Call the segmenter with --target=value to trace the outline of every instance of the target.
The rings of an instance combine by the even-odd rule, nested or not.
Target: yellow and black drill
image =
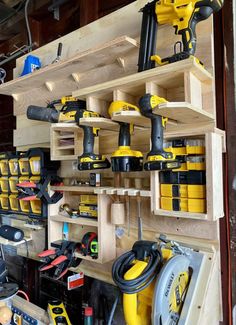
[[[141,33],[139,58],[138,67],[139,72],[155,67],[155,62],[160,65],[179,61],[194,56],[196,49],[196,25],[201,21],[205,20],[214,13],[218,11],[222,8],[224,1],[222,0],[156,0],[149,3],[143,8],[141,10],[143,14]],[[182,35],[182,42],[176,42],[174,46],[174,55],[162,59],[156,55],[156,48],[157,28],[158,24],[171,24],[175,29],[175,35]],[[180,45],[180,51],[177,53],[177,45]]]
[[[144,169],[149,171],[158,170],[168,170],[173,169],[180,168],[181,164],[177,159],[176,161],[174,154],[170,152],[165,151],[163,147],[163,141],[164,143],[163,135],[163,131],[167,123],[168,119],[158,115],[154,114],[153,111],[160,103],[166,102],[166,100],[156,95],[146,94],[140,99],[139,104],[140,110],[142,115],[146,117],[151,119],[151,151],[147,155],[147,160],[144,165]]]
[[[126,123],[120,122],[119,138],[118,143],[118,148],[111,156],[111,164],[113,172],[121,172],[142,171],[143,167],[143,155],[140,151],[132,150],[130,146],[131,146],[131,135],[133,132],[134,128],[133,124]],[[108,110],[110,116],[112,117],[114,113],[125,111],[139,111],[138,107],[132,104],[122,101],[115,101],[111,103],[111,104]]]
[[[59,100],[56,100],[48,104],[47,108],[30,105],[27,110],[27,118],[33,120],[45,121],[50,123],[67,122],[75,122],[82,128],[84,133],[83,144],[83,154],[78,157],[78,169],[82,171],[87,170],[101,169],[110,168],[110,163],[105,156],[94,153],[94,140],[98,133],[99,129],[87,126],[80,125],[80,119],[87,117],[98,117],[101,115],[99,113],[87,110],[85,101],[78,100],[72,97],[64,97]],[[61,109],[59,110],[56,109],[56,105],[63,105]]]

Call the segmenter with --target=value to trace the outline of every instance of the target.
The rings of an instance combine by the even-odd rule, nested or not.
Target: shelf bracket
[[[45,84],[46,88],[51,92],[53,91],[55,87],[55,83],[54,82],[46,81]]]

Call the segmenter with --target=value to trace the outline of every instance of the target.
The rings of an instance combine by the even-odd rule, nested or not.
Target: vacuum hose
[[[132,294],[137,293],[143,290],[149,286],[159,272],[162,264],[162,254],[157,245],[157,243],[145,241],[137,241],[134,245],[131,251],[125,253],[118,258],[114,263],[112,269],[112,276],[114,281],[121,291],[123,293],[128,294]],[[138,260],[143,260],[147,261],[147,265],[143,272],[136,278],[132,280],[124,280],[125,273],[135,264],[133,263]],[[144,250],[140,255],[140,249]]]

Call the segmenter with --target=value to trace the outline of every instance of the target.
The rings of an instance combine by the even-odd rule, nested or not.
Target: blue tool
[[[23,76],[33,72],[33,71],[37,70],[41,68],[41,63],[39,58],[35,56],[31,55],[28,55],[25,60],[23,71],[21,74],[21,76]]]

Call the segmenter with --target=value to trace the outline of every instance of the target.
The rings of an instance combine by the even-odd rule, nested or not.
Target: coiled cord
[[[128,294],[132,294],[137,293],[143,290],[150,285],[150,284],[154,279],[159,271],[161,267],[162,261],[162,255],[160,249],[150,251],[148,258],[147,266],[144,270],[141,275],[136,278],[132,280],[125,280],[124,277],[125,273],[133,266],[133,262],[137,259],[134,251],[130,251],[125,253],[118,258],[114,263],[112,269],[112,276],[114,281],[121,291],[123,293]]]

